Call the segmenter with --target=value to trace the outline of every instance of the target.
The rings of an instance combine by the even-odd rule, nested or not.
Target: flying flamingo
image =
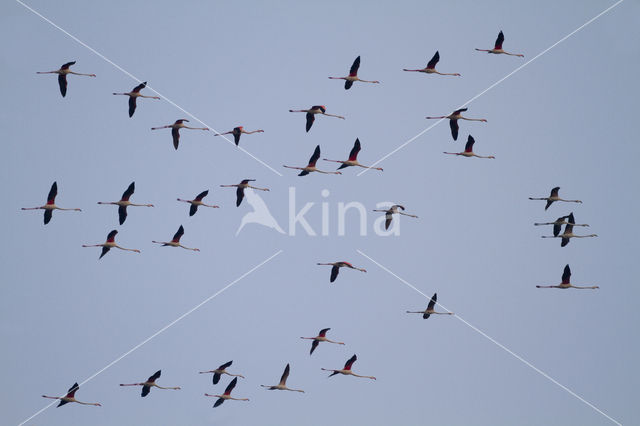
[[[278,385],[262,385],[260,386],[265,387],[271,390],[281,390],[294,391],[304,393],[304,390],[293,389],[286,387],[286,382],[290,372],[290,366],[291,365],[287,364],[281,377],[280,381]]]
[[[132,117],[136,109],[136,99],[139,97],[143,98],[160,99],[159,97],[155,96],[145,96],[140,94],[141,90],[146,87],[147,82],[143,82],[136,86],[131,92],[117,93],[113,93],[113,95],[124,95],[129,96],[129,117]]]
[[[578,203],[582,203],[582,201],[578,200],[568,200],[562,199],[558,196],[560,187],[554,187],[551,191],[551,192],[549,197],[545,197],[537,198],[529,197],[530,200],[543,200],[547,201],[545,208],[546,211],[549,207],[550,207],[552,203],[556,201],[571,202]]]
[[[330,282],[334,282],[336,279],[339,273],[339,269],[342,267],[346,267],[352,269],[358,270],[364,272],[368,272],[364,269],[358,268],[353,266],[352,264],[345,261],[338,261],[340,262],[326,263],[317,263],[317,265],[325,265],[332,266],[330,280]]]
[[[255,187],[250,185],[249,182],[255,181],[255,179],[243,179],[240,184],[228,185],[219,185],[222,187],[235,187],[237,188],[236,192],[237,198],[236,202],[236,206],[239,207],[244,197],[244,192],[245,188],[249,188],[257,190],[266,191],[270,190],[267,188],[261,188]]]
[[[357,75],[358,70],[360,65],[360,55],[354,61],[350,69],[349,75],[345,77],[327,77],[330,79],[341,79],[346,81],[344,86],[345,90],[350,89],[354,82],[357,81],[368,83],[381,83],[378,81],[369,81],[360,79]]]
[[[570,215],[568,215],[560,217],[553,222],[543,223],[534,223],[534,226],[553,225],[553,236],[556,237],[559,235],[562,225],[565,225],[569,223],[566,219],[568,219]],[[590,225],[586,224],[577,224],[573,223],[572,225],[575,226],[580,226],[587,227]]]
[[[475,139],[470,135],[469,135],[465,146],[465,150],[462,152],[457,153],[445,152],[443,153],[447,154],[459,156],[470,157],[474,157],[490,159],[495,159],[495,157],[493,156],[482,156],[478,155],[473,152],[473,146],[475,142]]]
[[[187,200],[178,198],[177,201],[189,203],[191,204],[189,214],[189,216],[193,216],[197,211],[198,207],[201,206],[213,208],[220,208],[216,205],[208,205],[202,202],[202,199],[207,196],[209,191],[205,190],[196,196],[196,198],[192,200]]]
[[[22,208],[22,210],[45,210],[44,215],[44,223],[45,225],[49,223],[52,217],[53,210],[70,211],[82,211],[78,208],[62,208],[58,207],[55,203],[55,199],[57,195],[57,182],[54,182],[51,187],[49,193],[47,197],[47,203],[43,206],[28,208]]]
[[[317,105],[310,108],[311,109],[301,110],[289,110],[289,112],[302,112],[306,113],[306,132],[308,132],[312,126],[315,120],[315,115],[318,114],[334,117],[342,119],[345,119],[345,117],[337,115],[334,115],[326,113],[326,107],[322,105]]]
[[[385,212],[386,216],[385,224],[385,228],[387,231],[393,219],[393,214],[398,214],[407,216],[415,218],[418,218],[418,216],[410,214],[404,213],[405,207],[401,205],[392,205],[389,209],[385,210],[374,209],[373,211],[378,212]]]
[[[135,182],[132,182],[122,195],[121,199],[116,202],[99,202],[96,204],[107,205],[119,205],[118,211],[119,219],[120,226],[124,223],[127,217],[127,206],[135,206],[154,207],[153,204],[135,204],[130,202],[129,199],[135,190]]]
[[[157,379],[161,376],[161,370],[159,370],[148,378],[147,381],[141,383],[125,384],[120,384],[120,386],[142,386],[141,396],[144,397],[148,395],[151,389],[151,387],[155,387],[161,389],[180,390],[180,387],[161,387],[155,383]]]
[[[115,237],[119,231],[113,229],[108,235],[105,243],[92,245],[82,245],[82,247],[102,247],[102,251],[99,259],[109,252],[111,248],[117,248],[121,250],[130,251],[137,252],[135,253],[140,253],[140,250],[136,249],[131,249],[125,248],[118,246],[115,242]]]
[[[433,314],[450,315],[454,315],[454,313],[450,312],[436,312],[434,308],[437,301],[437,293],[434,293],[429,303],[428,304],[427,309],[423,311],[406,311],[406,313],[416,313],[423,314],[423,319],[427,319]]]
[[[208,397],[217,397],[218,399],[214,404],[213,409],[219,406],[226,400],[249,401],[249,398],[234,398],[230,396],[231,393],[237,383],[237,376],[229,384],[226,388],[224,393],[221,395],[212,395],[205,393],[204,395]]]
[[[570,283],[571,271],[569,265],[567,264],[564,269],[562,277],[562,282],[557,285],[552,285],[546,286],[536,285],[537,288],[554,288],[565,289],[569,288],[584,289],[598,289],[598,286],[575,286]]]
[[[334,372],[327,377],[331,377],[338,374],[351,375],[356,377],[367,378],[375,380],[377,379],[373,376],[364,376],[353,373],[351,369],[353,364],[357,359],[357,356],[354,354],[345,364],[343,369],[339,370],[336,370],[321,368],[321,370]]]
[[[160,129],[171,128],[171,132],[173,140],[173,145],[176,150],[178,149],[180,136],[179,129],[184,128],[186,129],[203,130],[207,131],[211,129],[205,127],[203,128],[190,127],[185,125],[184,122],[190,122],[186,119],[177,119],[174,124],[158,127],[152,127],[151,130],[156,130]]]
[[[326,161],[341,163],[341,165],[338,170],[351,166],[356,166],[369,169],[373,169],[383,171],[383,169],[378,167],[367,166],[360,164],[357,160],[358,153],[361,149],[361,145],[359,139],[357,138],[352,149],[351,150],[349,155],[348,160],[344,161],[338,160],[332,160],[324,158],[323,160]]]
[[[180,239],[183,235],[184,233],[184,229],[182,225],[181,225],[178,230],[174,235],[173,239],[170,242],[166,242],[152,241],[153,243],[160,244],[163,246],[180,247],[184,249],[195,251],[200,251],[200,249],[196,248],[189,248],[184,246],[180,244]]]
[[[232,365],[233,361],[229,361],[229,362],[223,364],[218,367],[217,369],[208,371],[202,371],[198,373],[200,374],[213,373],[213,383],[214,385],[218,383],[222,375],[225,374],[230,376],[234,376],[244,378],[244,376],[239,374],[232,374],[226,371],[226,369]]]
[[[461,119],[469,121],[474,121],[487,122],[487,119],[476,119],[463,117],[460,113],[467,111],[469,108],[461,108],[446,116],[432,117],[426,117],[426,119],[449,119],[449,122],[452,136],[454,140],[457,140],[458,134],[459,129],[458,120]]]
[[[561,247],[566,246],[570,242],[570,238],[580,238],[597,237],[597,234],[583,235],[577,235],[573,234],[573,228],[575,221],[573,213],[569,213],[568,220],[565,226],[564,232],[560,235],[546,236],[542,236],[542,238],[561,238]]]
[[[420,72],[430,74],[434,74],[454,76],[462,76],[458,73],[444,73],[438,72],[435,68],[436,64],[440,61],[440,56],[437,50],[435,54],[424,69],[403,69],[403,71],[414,72]]]
[[[480,49],[476,48],[475,50],[480,51],[484,51],[488,53],[497,54],[505,54],[513,56],[524,57],[524,55],[522,54],[516,54],[507,52],[502,49],[502,45],[504,41],[504,35],[502,31],[500,31],[495,43],[494,48],[492,49]]]
[[[82,402],[75,399],[75,394],[79,387],[77,381],[68,391],[66,395],[62,397],[54,397],[50,396],[42,395],[42,397],[50,399],[56,399],[60,401],[57,407],[59,407],[68,403],[73,402],[84,405],[102,406],[100,403],[92,403]]]
[[[305,167],[295,167],[284,165],[283,167],[292,169],[301,170],[298,176],[305,176],[312,172],[316,172],[326,174],[343,174],[338,171],[334,172],[317,170],[316,163],[320,156],[320,149],[319,145],[317,145],[311,157],[310,157],[308,165]]]
[[[333,341],[326,338],[326,334],[330,329],[330,328],[321,329],[317,337],[299,337],[302,339],[306,339],[313,340],[310,352],[310,356],[311,355],[319,344],[321,342],[327,342],[342,345],[346,345],[344,344],[346,343]]]
[[[230,131],[223,133],[218,133],[213,136],[222,136],[228,134],[232,134],[234,138],[234,142],[238,147],[241,135],[242,134],[247,134],[260,133],[264,132],[264,130],[258,129],[259,130],[249,131],[245,131],[243,127],[244,126],[237,126],[239,127],[235,127],[232,131]]]
[[[70,74],[83,76],[96,77],[96,74],[87,74],[77,73],[70,70],[70,66],[74,65],[77,61],[73,61],[64,64],[57,70],[45,72],[37,72],[37,74],[58,74],[58,81],[61,95],[64,97],[66,96],[67,88],[67,75]]]

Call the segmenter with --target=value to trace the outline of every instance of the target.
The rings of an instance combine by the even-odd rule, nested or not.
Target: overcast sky
[[[640,66],[639,3],[627,0],[471,102],[466,116],[488,119],[488,123],[460,122],[460,138],[454,142],[444,121],[378,164],[385,171],[346,168],[340,176],[314,173],[303,178],[281,165],[304,166],[318,144],[323,158],[346,159],[356,137],[363,143],[359,161],[372,164],[433,124],[423,117],[448,114],[609,7],[614,1],[562,2],[277,2],[53,2],[30,0],[28,5],[112,62],[108,62],[19,3],[0,4],[0,34],[3,39],[0,122],[3,138],[0,220],[5,224],[5,242],[0,248],[4,277],[0,290],[0,370],[4,391],[0,404],[4,424],[19,424],[50,403],[39,395],[62,395],[75,381],[82,382],[229,284],[233,285],[81,386],[77,399],[104,405],[51,407],[29,421],[27,425],[204,424],[327,425],[449,424],[454,425],[598,425],[637,422],[639,374],[637,257],[638,251],[638,147],[633,130]],[[257,192],[285,234],[251,222],[235,235],[250,203],[235,207],[235,189],[218,187],[247,178],[270,192]],[[210,132],[183,130],[179,149],[174,151],[169,130],[149,129],[187,118],[192,126],[227,131],[238,125],[266,132],[241,137],[240,148]],[[232,359],[231,372],[243,374],[232,396],[250,398],[249,402],[229,401],[217,409],[204,393],[223,393],[228,377],[215,386],[197,371],[212,369]],[[591,227],[574,229],[579,234],[597,233],[599,238],[577,239],[562,249],[559,240],[540,239],[552,228],[532,226],[570,213]],[[419,219],[401,217],[398,236],[377,236],[373,209],[381,202],[401,203]],[[19,210],[43,204],[53,180],[58,182],[58,206],[82,208],[82,212],[54,212],[51,223],[43,225],[41,212]],[[98,206],[97,201],[116,201],[133,180],[137,186],[131,202],[155,204],[154,208],[130,208],[126,222],[119,226],[116,206]],[[97,78],[69,76],[67,97],[61,98],[55,75],[35,75],[75,60],[74,71],[97,74]],[[141,99],[133,119],[127,116],[127,99],[110,93],[130,91],[139,81],[150,84],[143,92],[163,100]],[[154,389],[143,399],[138,388],[120,388],[118,384],[142,381],[161,368],[160,386],[182,386],[180,391]],[[360,77],[382,84],[355,83],[349,91],[327,76],[345,76],[356,56],[361,55]],[[600,285],[600,290],[536,290],[535,285],[558,284],[567,262],[575,285]],[[113,228],[121,245],[143,251],[139,254],[114,250],[98,261],[100,249],[80,247],[103,242]],[[356,209],[347,211],[344,236],[338,235],[339,203],[357,202],[368,209],[363,237]],[[377,381],[341,376],[329,378],[320,367],[336,369],[356,353],[355,373],[377,376]],[[287,112],[320,104],[346,120],[319,116],[307,134],[304,115]],[[427,320],[404,311],[425,309],[432,293],[456,316],[435,316]],[[327,223],[328,235],[311,236],[298,224],[292,237],[290,210],[298,213],[306,203],[313,203],[304,217],[318,235]],[[191,198],[208,188],[207,202],[221,209],[201,208],[193,218],[176,198]],[[331,326],[328,336],[347,345],[323,344],[309,357],[310,342],[298,338]],[[276,384],[286,363],[292,364],[288,386],[307,391],[303,394],[264,390],[259,384]],[[461,78],[404,72],[403,68],[423,68],[438,49],[440,72],[462,73]],[[544,197],[556,185],[564,198],[583,200],[583,204],[555,203],[545,212],[543,201],[528,201],[528,197]],[[446,156],[442,151],[462,151],[469,133],[476,139],[475,151],[496,160]],[[342,269],[335,283],[329,284],[330,268],[315,263],[348,260],[368,273]],[[525,54],[524,58],[478,52],[473,48],[491,48],[500,29],[505,32],[504,50]],[[181,224],[186,230],[181,242],[201,252],[153,245],[152,240],[168,241]],[[317,167],[334,171],[337,164],[319,161]],[[378,263],[419,290],[415,290],[374,263]]]

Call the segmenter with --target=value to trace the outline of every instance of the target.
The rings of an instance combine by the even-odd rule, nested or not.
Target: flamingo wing
[[[221,374],[219,373],[214,373],[213,378],[213,383],[214,385],[218,383],[221,377]]]
[[[128,201],[131,195],[134,193],[135,189],[135,182],[132,182],[124,192],[122,195],[121,201]]]
[[[102,246],[101,254],[99,258],[100,259],[104,256],[110,251],[110,247],[106,246]]]
[[[357,138],[350,152],[349,156],[348,161],[356,161],[357,159],[358,153],[360,152],[361,148],[361,144],[359,140],[359,138]]]
[[[463,113],[461,112],[465,112],[469,109],[467,108],[463,108],[456,110],[451,114],[453,115],[457,115]]]
[[[190,205],[189,216],[193,216],[197,211],[198,209],[198,205],[194,204],[192,204]]]
[[[434,294],[431,299],[429,303],[428,304],[427,310],[433,310],[437,301],[437,293],[434,293]]]
[[[76,61],[73,61],[63,64],[60,69],[63,70],[69,69],[72,65],[76,64]]]
[[[561,230],[562,225],[560,224],[554,224],[553,229],[553,236],[556,237],[558,236]]]
[[[184,229],[182,225],[181,225],[178,230],[174,235],[172,241],[173,242],[179,242],[184,233]],[[158,376],[159,378],[159,373]]]
[[[238,187],[236,191],[237,200],[236,201],[236,206],[239,207],[244,197],[244,188],[240,187]]]
[[[499,50],[502,49],[502,45],[504,41],[504,35],[502,31],[500,31],[496,40],[494,48],[495,50]]]
[[[66,397],[70,398],[74,398],[75,393],[79,388],[79,386],[77,382],[76,381],[68,390]]]
[[[139,93],[142,89],[146,87],[147,82],[143,82],[141,83],[135,87],[134,88],[132,91],[134,93]]]
[[[317,145],[312,155],[309,160],[308,167],[315,167],[316,163],[319,158],[321,154],[319,145]]]
[[[161,374],[161,370],[156,371],[153,375],[148,378],[148,382],[155,382],[159,377],[160,379]]]
[[[57,188],[57,182],[54,181],[54,182],[51,187],[47,197],[47,204],[54,204],[55,202],[55,197],[56,199],[58,189]]]
[[[432,58],[428,63],[427,65],[427,69],[435,69],[436,64],[438,63],[440,58],[439,53],[437,50],[436,52]]]
[[[331,329],[329,328],[326,328],[322,329],[319,333],[319,337],[325,337],[327,332]]]
[[[357,356],[355,354],[345,363],[344,368],[344,370],[351,370],[353,363],[357,360]]]
[[[127,217],[127,206],[123,205],[124,206],[119,206],[118,210],[119,220],[119,224],[122,225],[125,221]]]
[[[561,247],[565,247],[570,241],[570,238],[562,238],[561,241]]]
[[[286,381],[289,375],[290,371],[290,366],[291,365],[287,364],[281,377],[279,385],[286,385]]]
[[[551,190],[550,197],[558,197],[559,193],[559,191],[560,187],[555,187]]]
[[[178,149],[180,136],[179,129],[177,128],[172,128],[171,132],[173,141],[173,145],[176,150]]]
[[[218,398],[215,403],[214,402],[213,408],[215,408],[219,406],[223,403],[224,403],[225,400],[222,398]]]
[[[310,355],[313,354],[313,353],[319,344],[319,341],[315,340],[313,340],[312,343],[310,353]]]
[[[344,86],[345,90],[347,90],[351,88],[353,84],[353,81],[345,80]]]
[[[339,273],[339,267],[334,265],[333,267],[332,265],[330,280],[331,283],[335,281]]]
[[[455,142],[456,139],[457,140],[459,129],[458,120],[454,119],[450,119],[449,122],[450,127],[452,136]]]
[[[385,218],[385,230],[389,230],[388,229],[392,222],[393,214],[391,213],[386,213]]]
[[[237,383],[237,377],[235,377],[229,384],[226,388],[224,394],[226,395],[230,395],[230,394],[236,385]]]
[[[202,199],[208,195],[209,190],[206,190],[202,192],[195,197],[195,201],[202,201]]]
[[[232,360],[225,363],[218,367],[219,370],[224,370],[232,365],[233,361]]]
[[[569,265],[567,264],[564,269],[562,277],[562,282],[563,284],[567,284],[570,283],[571,271]]]
[[[63,97],[65,97],[67,92],[67,78],[66,74],[59,74],[58,76],[58,80],[60,92]]]
[[[315,120],[315,115],[312,113],[306,113],[306,132],[309,132]]]
[[[136,104],[137,106],[136,99],[138,98],[131,96],[130,96],[128,101],[129,109],[128,114],[129,112],[129,117],[131,117],[133,116],[136,109]]]
[[[357,74],[360,64],[360,56],[358,56],[354,61],[350,69],[349,77],[350,76],[357,76]]]
[[[241,132],[240,128],[236,127],[237,128],[234,128],[232,132],[236,146],[240,145],[239,144],[240,138],[242,133]]]
[[[149,394],[151,387],[146,385],[142,386],[141,397],[145,397]]]
[[[465,152],[472,152],[473,150],[473,146],[475,142],[475,139],[470,135],[469,134],[465,147]]]
[[[107,242],[114,242],[116,236],[118,232],[117,230],[114,230],[110,231],[107,237]]]
[[[45,225],[49,223],[52,217],[53,210],[45,210],[44,215],[44,223]]]

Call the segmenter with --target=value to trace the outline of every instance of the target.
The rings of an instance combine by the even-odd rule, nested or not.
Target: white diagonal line
[[[497,81],[492,84],[488,87],[468,100],[457,108],[456,109],[463,108],[495,87],[546,53],[572,36],[623,2],[625,0],[618,0],[618,1],[595,16],[544,50]],[[433,124],[405,142],[375,162],[371,166],[373,167],[394,154],[421,136],[446,119],[443,118],[438,120]],[[365,169],[356,175],[359,176],[368,171],[370,169]]]
[[[621,426],[622,424],[570,389],[556,380],[546,373],[490,336],[461,317],[457,313],[453,316],[461,321],[467,326],[489,340],[496,345],[535,371],[573,396],[614,423]],[[361,255],[366,258],[391,275],[426,298],[431,299],[426,294],[393,272],[358,249],[356,251]],[[441,304],[437,302],[437,305],[450,312],[451,312],[448,308]]]
[[[259,268],[270,261],[283,252],[283,250],[280,250],[249,270],[236,279],[183,314],[127,351],[105,366],[81,382],[80,381],[80,387],[123,359],[127,356],[141,347],[198,309]],[[40,414],[58,401],[53,401],[26,419],[21,422],[18,426],[21,426]]]
[[[20,4],[33,13],[81,45],[86,48],[99,57],[116,68],[123,73],[139,83],[143,81],[106,57],[102,54],[44,16],[20,0],[15,0]],[[167,97],[163,95],[151,86],[147,84],[146,88],[157,94],[160,97],[193,119],[216,133],[222,133],[210,126],[190,112],[177,104]],[[258,162],[278,175],[283,176],[282,174],[270,166],[266,163],[249,152],[242,147],[238,146],[237,148]],[[234,142],[224,135],[221,137],[235,146]]]

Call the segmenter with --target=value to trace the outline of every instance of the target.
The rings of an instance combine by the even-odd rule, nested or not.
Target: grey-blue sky
[[[150,127],[169,123],[185,115],[163,101],[142,100],[132,120],[127,117],[126,99],[110,92],[130,90],[136,83],[15,2],[1,5],[5,48],[1,84],[5,97],[0,117],[5,134],[2,218],[10,226],[2,253],[6,279],[0,300],[4,350],[0,357],[6,392],[0,406],[8,422],[16,423],[45,405],[39,394],[62,393],[75,380],[81,380],[281,248],[283,254],[83,387],[78,397],[103,402],[103,409],[71,406],[45,412],[31,424],[223,423],[310,424],[374,424],[433,422],[460,424],[605,424],[605,419],[453,318],[434,318],[424,322],[403,313],[408,308],[423,308],[427,301],[355,252],[359,248],[428,294],[437,291],[444,304],[625,424],[639,416],[632,397],[638,384],[635,303],[638,293],[632,280],[638,232],[617,224],[640,213],[633,196],[638,148],[630,142],[638,63],[638,4],[628,1],[471,104],[468,115],[488,118],[488,123],[461,123],[461,138],[454,145],[444,122],[380,165],[385,172],[299,178],[283,169],[281,178],[226,143],[203,132],[183,132],[180,149],[174,152],[169,132],[150,132]],[[281,3],[176,4],[162,3],[27,3],[221,132],[240,124],[266,132],[242,138],[241,145],[274,167],[304,162],[318,143],[328,159],[345,157],[357,136],[362,142],[361,161],[377,159],[430,124],[423,116],[446,114],[522,63],[522,59],[481,54],[472,49],[490,47],[499,29],[505,32],[507,48],[532,57],[611,4],[611,2],[520,4],[461,2],[445,5],[410,2],[401,4]],[[319,230],[321,201],[330,202],[333,235],[337,202],[400,201],[421,218],[403,221],[400,238],[358,237],[356,215],[350,216],[353,231],[342,237],[287,237],[251,224],[236,238],[235,231],[248,206],[234,207],[234,191],[217,187],[250,177],[272,190],[262,196],[282,225],[286,225],[288,187],[295,184],[298,204],[316,201],[307,219]],[[212,409],[210,379],[196,374],[229,359],[246,377],[234,391],[253,400]],[[532,222],[555,218],[571,211],[601,237],[573,242],[567,247],[538,238],[549,230],[532,227]],[[59,181],[59,204],[82,207],[83,213],[57,213],[45,228],[40,214],[18,210],[42,202],[53,179]],[[94,203],[117,197],[135,179],[135,200],[157,204],[155,209],[132,209],[125,225],[118,227],[116,209]],[[35,71],[54,69],[68,60],[77,60],[76,71],[98,73],[97,79],[70,76],[67,98],[61,99],[54,76],[35,76]],[[184,387],[180,392],[154,392],[147,398],[116,384],[145,378],[162,367],[162,383]],[[599,292],[542,291],[533,286],[558,281],[565,263],[571,264],[575,283],[599,283]],[[79,247],[103,240],[110,229],[120,229],[119,242],[143,250],[141,255],[114,251],[97,263],[98,251]],[[361,77],[382,80],[382,85],[356,85],[348,92],[326,76],[344,74],[357,54],[362,56]],[[374,383],[339,377],[328,380],[319,368],[337,368],[355,351],[358,371],[379,377]],[[264,391],[257,385],[270,382],[291,361],[291,379],[308,393],[292,395]],[[191,219],[175,198],[192,196],[207,188],[220,210],[203,210]],[[304,133],[304,116],[286,111],[319,103],[347,120],[320,117],[309,134]],[[476,151],[497,156],[496,161],[449,158],[440,152],[461,147],[469,132],[477,139]],[[548,212],[526,197],[544,195],[557,184],[568,198],[582,198],[584,205],[553,205]],[[422,66],[439,49],[441,70],[462,73],[460,78],[403,74],[401,68]],[[310,359],[307,342],[297,339],[325,327],[346,347],[320,347]],[[344,271],[335,285],[328,285],[328,271],[314,262],[348,259],[370,272]],[[201,248],[201,254],[152,246],[150,240],[169,238],[181,223],[185,226],[184,244]],[[332,409],[326,415],[313,416],[320,406]]]

